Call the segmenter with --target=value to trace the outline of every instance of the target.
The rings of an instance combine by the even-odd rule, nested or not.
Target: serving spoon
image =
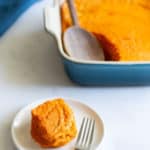
[[[68,6],[69,8],[73,26],[68,28],[65,32],[63,38],[64,46],[66,51],[70,56],[79,60],[93,60],[97,61],[104,60],[104,53],[102,48],[99,42],[96,38],[92,33],[90,33],[79,26],[78,19],[76,14],[76,10],[75,9],[73,0],[67,0]]]

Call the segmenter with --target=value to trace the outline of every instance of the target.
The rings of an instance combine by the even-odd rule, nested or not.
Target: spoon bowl
[[[104,55],[103,50],[95,36],[91,33],[83,29],[78,26],[73,26],[69,28],[68,28],[64,34],[64,45],[67,52],[69,56],[73,57],[80,60],[94,60],[98,61],[100,60],[104,60]]]
[[[84,29],[83,29],[79,26],[78,19],[76,13],[76,11],[74,5],[73,0],[67,0],[68,6],[70,11],[70,15],[72,19],[72,22],[73,26],[67,29],[64,34],[63,39],[64,47],[69,56],[70,56],[77,59],[84,60],[92,60],[97,61],[104,60],[104,53],[102,48],[99,42],[96,38],[92,33],[90,33]]]

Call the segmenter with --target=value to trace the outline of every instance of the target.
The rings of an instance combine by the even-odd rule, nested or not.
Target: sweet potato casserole
[[[104,50],[106,60],[123,61],[146,61],[150,60],[150,0],[74,0],[76,8],[80,26],[93,33],[101,43]],[[65,1],[62,6],[61,12],[62,16],[62,23],[63,33],[71,24],[70,14],[68,10],[67,4]]]

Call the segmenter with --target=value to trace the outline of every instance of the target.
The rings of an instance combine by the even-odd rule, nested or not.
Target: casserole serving
[[[72,58],[66,54],[62,44],[62,34],[61,25],[60,4],[55,0],[54,0],[52,5],[45,8],[45,26],[46,30],[52,34],[56,39],[58,44],[59,51],[61,55],[63,63],[64,63],[64,67],[67,73],[71,80],[79,84],[84,85],[146,85],[150,84],[150,61],[82,61]]]

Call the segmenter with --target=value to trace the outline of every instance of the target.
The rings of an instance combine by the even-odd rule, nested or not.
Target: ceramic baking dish
[[[72,58],[66,54],[63,48],[62,43],[61,34],[62,36],[61,29],[61,23],[60,8],[60,4],[56,1],[58,0],[54,0],[51,6],[46,6],[44,13],[44,16],[45,28],[48,32],[56,38],[58,45],[59,51],[61,55],[65,70],[71,80],[76,83],[83,85],[150,85],[150,61],[148,62],[127,62],[107,61],[80,61],[73,58]]]

